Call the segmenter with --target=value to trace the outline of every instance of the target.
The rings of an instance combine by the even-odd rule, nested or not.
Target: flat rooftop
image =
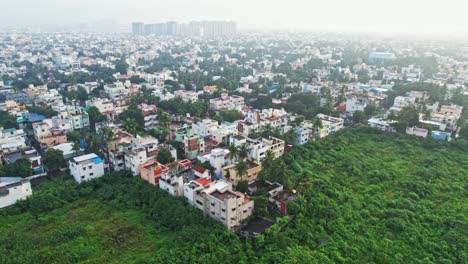
[[[228,191],[224,192],[224,193],[217,190],[213,192],[210,195],[222,201],[226,201],[224,200],[228,199],[237,197],[238,196],[234,193],[230,191]]]

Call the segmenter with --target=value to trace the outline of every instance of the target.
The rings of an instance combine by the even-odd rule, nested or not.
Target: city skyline
[[[50,29],[70,28],[89,24],[90,29],[94,25],[106,31],[125,31],[130,32],[132,22],[158,23],[166,21],[177,21],[183,23],[195,20],[227,20],[237,22],[239,29],[244,30],[269,30],[314,31],[367,32],[429,34],[442,33],[465,32],[468,24],[463,15],[463,11],[468,5],[459,0],[435,1],[426,1],[416,0],[411,2],[399,0],[388,3],[382,0],[372,1],[368,0],[350,1],[331,0],[327,2],[292,0],[287,5],[283,3],[274,3],[264,0],[253,1],[241,0],[235,2],[206,0],[197,1],[196,5],[186,0],[177,0],[169,2],[141,0],[133,1],[124,0],[114,1],[107,0],[93,1],[88,0],[80,1],[67,1],[47,0],[39,2],[26,0],[10,1],[2,4],[4,12],[0,18],[0,23],[5,27],[13,27],[32,26]]]

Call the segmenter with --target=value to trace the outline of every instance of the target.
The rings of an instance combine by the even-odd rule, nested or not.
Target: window
[[[232,211],[235,211],[236,209],[237,208],[232,208]]]
[[[86,167],[81,168],[84,170],[82,171],[86,171]]]
[[[227,210],[223,209],[222,208],[222,212],[225,212]]]
[[[94,174],[95,173],[90,173],[89,176],[93,176]]]
[[[204,205],[203,204],[201,201],[197,200],[196,203],[200,205]]]
[[[81,179],[84,179],[85,178],[84,174],[82,177],[81,175]]]
[[[212,201],[211,206],[215,206],[215,203],[213,202]]]
[[[215,215],[215,212],[213,211],[210,213],[213,215]]]
[[[93,166],[92,165],[87,168],[92,169]]]

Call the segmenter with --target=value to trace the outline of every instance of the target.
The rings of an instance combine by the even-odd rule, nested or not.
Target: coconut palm
[[[261,162],[262,166],[263,169],[267,169],[271,167],[273,164],[275,158],[274,153],[270,150],[268,150],[265,155]]]
[[[238,154],[238,150],[236,146],[234,144],[230,144],[228,148],[229,152],[229,159],[230,159],[232,163],[234,163],[236,159]]]
[[[237,163],[236,163],[235,167],[234,167],[237,173],[237,176],[241,178],[242,182],[243,181],[245,176],[248,176],[248,165],[246,161],[245,160],[241,160]]]
[[[248,157],[249,149],[246,144],[243,144],[239,146],[237,150],[237,156],[240,160],[244,160]]]
[[[136,134],[138,125],[135,119],[129,118],[128,118],[124,120],[124,126],[125,130],[131,134]]]

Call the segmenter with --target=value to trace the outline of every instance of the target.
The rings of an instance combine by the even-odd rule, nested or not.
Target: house
[[[295,128],[296,138],[294,145],[297,146],[306,144],[309,141],[312,134],[312,130],[311,129],[304,126],[298,126]]]
[[[239,192],[233,191],[232,184],[223,180],[219,180],[215,182],[211,182],[205,179],[200,179],[187,183],[184,187],[184,195],[191,205],[203,211],[205,215],[207,215],[226,226],[230,231],[239,228],[242,221],[252,215],[254,207],[254,202],[247,196]]]
[[[124,100],[129,97],[130,92],[125,85],[121,82],[116,82],[113,84],[108,84],[104,85],[104,90],[105,92],[109,97],[112,101],[119,101]]]
[[[19,200],[23,200],[32,195],[32,190],[31,185],[29,179],[18,177],[0,177],[0,208],[4,208],[15,204]]]
[[[262,169],[262,166],[258,163],[253,162],[251,161],[247,161],[247,175],[242,176],[238,175],[237,171],[235,167],[236,163],[226,166],[222,168],[222,175],[223,179],[230,182],[235,185],[236,185],[241,181],[245,181],[249,182],[257,179],[258,174],[259,174]]]
[[[90,125],[89,115],[85,110],[84,108],[80,107],[73,106],[68,108],[67,111],[68,116],[72,123],[72,126],[74,130],[78,130],[88,128]]]
[[[334,134],[343,128],[344,123],[344,119],[340,118],[332,117],[327,115],[321,114],[317,114],[317,118],[321,120],[322,126],[323,127],[319,128],[319,133],[318,133],[320,138],[323,138],[329,135],[333,135]]]
[[[204,138],[196,134],[195,134],[193,130],[189,128],[179,129],[175,134],[175,140],[178,142],[182,143],[182,146],[184,150],[185,156],[186,158],[190,159],[194,159],[201,153],[205,152],[205,143]]]
[[[4,149],[3,157],[3,161],[8,164],[15,163],[17,160],[22,159],[28,159],[31,163],[31,169],[33,174],[39,174],[44,172],[44,170],[42,164],[42,158],[40,154],[33,148],[28,146],[28,147],[9,152],[5,152],[5,150]]]
[[[197,165],[192,168],[194,176],[197,178],[211,178],[210,171],[207,169],[199,165]]]
[[[180,197],[178,196],[183,196],[184,188],[184,183],[188,182],[190,178],[193,178],[193,172],[191,168],[190,169],[191,162],[187,160],[182,160],[184,161],[175,162],[166,166],[170,167],[169,172],[163,172],[159,180],[159,187],[167,192],[173,196]]]
[[[273,152],[274,158],[280,158],[284,153],[285,141],[274,137],[270,137],[269,139],[263,138],[252,140],[254,139],[247,138],[247,146],[249,150],[248,157],[255,161],[260,162],[266,157],[266,152],[270,151]]]
[[[229,153],[229,150],[225,149],[218,148],[211,150],[211,152],[200,155],[196,158],[202,163],[207,162],[211,163],[210,164],[214,169],[214,175],[217,179],[221,179],[222,177],[222,167],[226,165],[226,157]]]
[[[41,122],[33,123],[33,130],[35,138],[39,143],[42,149],[47,149],[54,146],[67,142],[66,134],[74,129],[71,120],[66,118],[61,118],[55,117],[50,119],[45,119]]]
[[[244,97],[235,95],[230,96],[229,97],[227,93],[223,93],[221,97],[220,98],[210,99],[210,109],[214,111],[226,110],[230,110],[239,109],[245,106],[245,101]]]
[[[432,131],[431,133],[431,137],[437,140],[451,141],[451,134],[447,132],[439,131]]]
[[[66,142],[68,143],[63,143],[52,147],[52,149],[59,150],[63,152],[63,158],[66,160],[68,160],[78,155],[82,151],[75,152],[73,149],[73,147],[74,143],[70,143]]]
[[[176,98],[180,98],[185,102],[190,103],[194,103],[198,101],[198,93],[194,92],[195,91],[178,90],[174,92],[175,99]]]
[[[297,193],[296,195],[295,191],[290,191],[284,190],[277,193],[269,198],[269,202],[275,205],[281,214],[284,215],[288,214],[288,204],[297,198]]]
[[[368,125],[373,128],[379,129],[380,131],[387,132],[396,132],[396,130],[393,125],[396,123],[397,123],[397,121],[387,120],[379,118],[372,118],[368,120]]]
[[[206,137],[211,136],[219,129],[219,125],[217,121],[209,119],[205,119],[195,124],[192,124],[192,129],[194,133],[202,137]]]
[[[70,173],[78,183],[85,181],[90,180],[104,176],[104,163],[102,159],[92,152],[91,154],[84,155],[74,158],[69,161],[69,165]]]
[[[162,174],[164,173],[168,173],[169,172],[169,168],[162,164],[154,160],[152,160],[145,163],[141,164],[140,165],[140,177],[144,180],[155,186],[159,186],[159,178],[160,180]]]
[[[427,129],[415,127],[407,127],[406,130],[406,134],[411,135],[413,135],[419,137],[426,138],[428,136],[428,132],[429,132]]]
[[[153,105],[143,104],[145,103],[138,105],[138,108],[143,112],[144,116],[144,128],[148,130],[149,129],[156,127],[158,123],[157,117],[157,113],[158,109],[156,105],[152,104]]]

